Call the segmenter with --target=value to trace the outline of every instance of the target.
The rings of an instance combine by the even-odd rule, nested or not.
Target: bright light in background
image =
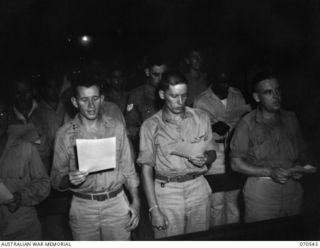
[[[91,37],[87,36],[88,35],[84,35],[80,37],[80,41],[82,45],[89,45],[89,44],[91,41]]]

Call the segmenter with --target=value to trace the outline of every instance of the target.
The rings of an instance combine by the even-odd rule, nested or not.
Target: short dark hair
[[[78,91],[78,87],[88,87],[97,86],[101,92],[103,81],[103,80],[97,72],[92,68],[80,67],[82,68],[77,68],[79,69],[76,74],[73,74],[70,79],[72,86],[73,97],[77,97]]]
[[[153,52],[147,57],[146,66],[148,68],[152,68],[150,67],[156,66],[167,65],[166,58],[164,54],[159,52]]]
[[[273,73],[270,71],[262,71],[260,72],[254,76],[251,82],[251,86],[252,92],[257,92],[257,89],[260,82],[264,80],[271,79],[277,79],[277,76]]]
[[[159,84],[159,90],[163,90],[164,91],[168,90],[170,85],[175,86],[173,85],[182,84],[187,84],[187,81],[184,75],[180,72],[176,70],[169,70],[163,74],[162,78]],[[175,80],[172,80],[173,79]]]

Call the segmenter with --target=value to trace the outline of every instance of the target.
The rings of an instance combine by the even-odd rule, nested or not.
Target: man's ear
[[[75,97],[71,97],[71,101],[74,107],[77,108],[78,108],[78,104],[76,98]]]
[[[147,77],[150,77],[150,69],[149,68],[145,68],[145,73]]]
[[[164,100],[165,96],[164,97],[165,92],[163,90],[159,90],[159,95],[160,99]]]
[[[100,98],[101,100],[101,104],[104,100],[105,96],[102,94],[101,94]]]
[[[254,99],[258,104],[260,101],[260,99],[257,93],[255,92],[252,94]]]

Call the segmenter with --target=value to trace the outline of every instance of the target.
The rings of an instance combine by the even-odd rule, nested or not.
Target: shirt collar
[[[256,108],[255,119],[257,123],[263,123],[261,122],[265,123],[265,121],[263,117],[261,109],[258,107]],[[281,118],[281,114],[282,110],[280,109],[281,110],[276,113],[276,121],[279,121]]]
[[[110,127],[114,127],[115,125],[115,123],[113,119],[107,116],[100,114],[99,115],[100,120],[103,122],[103,125],[110,128]],[[77,125],[75,126],[79,127],[81,126],[81,117],[79,113],[77,114],[76,115],[73,120],[73,125]]]
[[[174,121],[168,117],[164,110],[163,108],[161,111],[162,122],[163,121],[165,123],[174,123]],[[191,118],[193,116],[191,110],[191,108],[187,107],[185,107],[185,111],[183,115],[182,114],[182,119]]]
[[[13,105],[13,110],[18,120],[25,122],[27,122],[27,120],[19,110],[14,106]],[[31,109],[28,114],[28,120],[32,114],[37,107],[38,107],[38,103],[33,99],[32,101],[32,105]]]

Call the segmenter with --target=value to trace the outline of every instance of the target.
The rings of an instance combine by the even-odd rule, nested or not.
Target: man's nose
[[[178,100],[178,104],[182,105],[183,104],[183,100],[181,96],[179,96]]]
[[[94,108],[95,107],[94,102],[93,100],[89,100],[89,104],[88,107],[90,108]]]

